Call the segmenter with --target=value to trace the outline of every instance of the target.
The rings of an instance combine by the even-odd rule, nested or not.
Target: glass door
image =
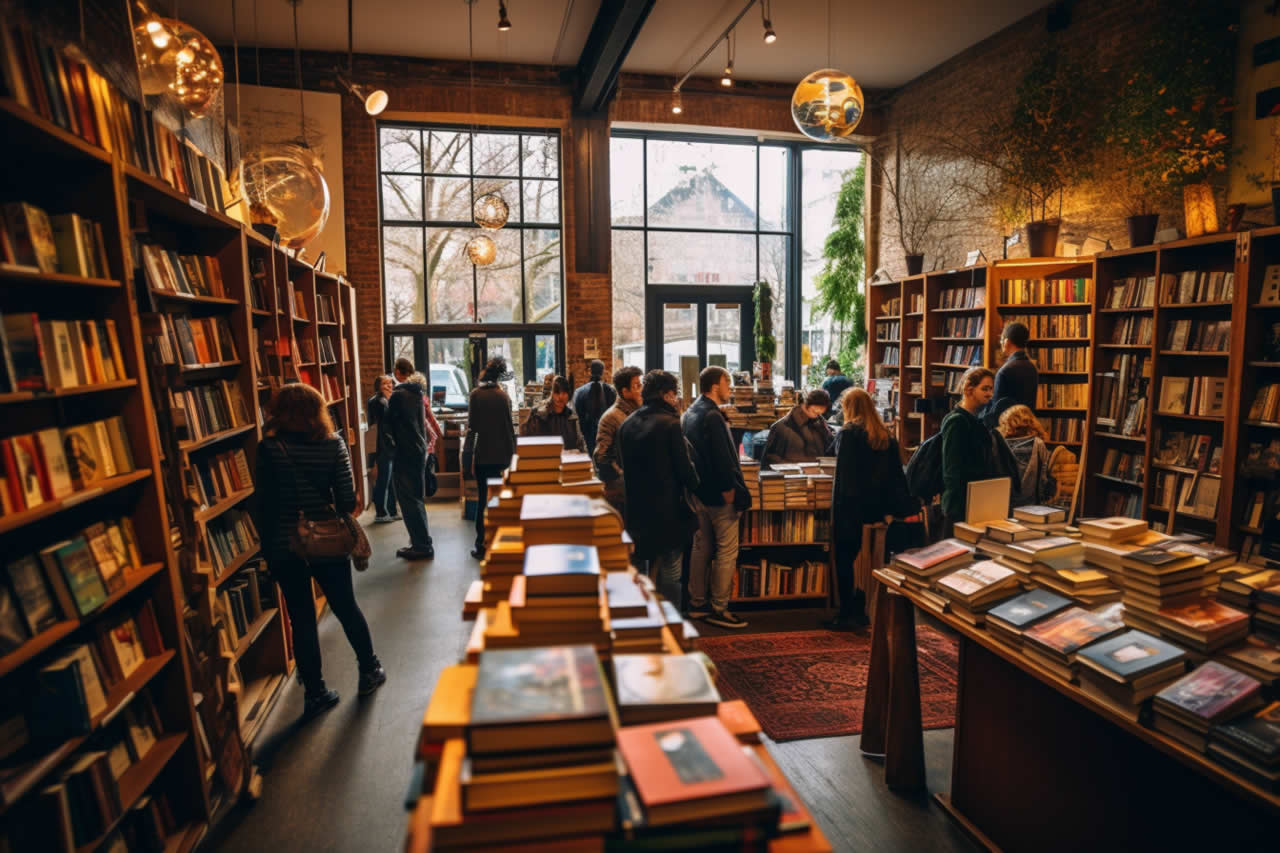
[[[388,373],[397,358],[406,357],[413,361],[428,376],[431,393],[444,394],[443,406],[465,409],[470,391],[478,381],[483,366],[491,357],[504,356],[511,371],[502,383],[515,405],[521,404],[525,384],[540,379],[547,373],[558,372],[562,359],[563,335],[557,332],[528,331],[515,327],[482,331],[454,330],[438,333],[429,330],[409,333],[399,332],[387,335]]]
[[[731,372],[750,371],[755,356],[752,326],[754,314],[750,287],[723,287],[695,288],[684,286],[650,286],[646,306],[646,369],[660,368],[682,376],[712,364],[723,366]],[[689,390],[682,387],[682,393],[687,394]]]

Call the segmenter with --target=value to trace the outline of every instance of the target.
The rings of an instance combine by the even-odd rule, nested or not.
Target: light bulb
[[[673,98],[671,110],[673,114],[681,114],[683,110],[682,105],[682,97],[679,89],[673,89]]]
[[[772,44],[777,40],[777,36],[771,25],[771,21],[765,19],[765,29],[763,37],[763,41],[767,44]]]

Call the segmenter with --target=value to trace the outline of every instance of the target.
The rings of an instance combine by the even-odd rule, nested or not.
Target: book
[[[972,559],[972,548],[955,539],[946,539],[932,545],[907,551],[899,554],[895,558],[894,563],[917,575],[934,575]]]
[[[1082,647],[1118,632],[1124,628],[1122,621],[1097,614],[1079,607],[1072,607],[1055,616],[1028,628],[1023,635],[1026,640],[1042,648],[1060,659],[1067,660]]]
[[[50,663],[42,668],[42,674],[66,668],[74,664],[80,682],[85,704],[90,718],[96,717],[108,709],[106,695],[99,670],[88,645],[82,644],[72,648]]]
[[[9,386],[16,391],[41,391],[47,388],[46,356],[42,341],[40,324],[36,314],[30,313],[7,313],[0,317],[0,325],[3,329],[2,337],[4,360]]]
[[[595,649],[588,645],[522,649],[485,650],[480,656],[467,733],[468,753],[487,753],[606,744],[613,741],[613,710]]]
[[[525,577],[527,594],[532,597],[546,595],[573,595],[592,596],[598,591],[601,568],[596,547],[589,545],[549,545],[530,545],[525,548],[523,573]]]
[[[707,716],[666,723],[624,727],[618,731],[618,747],[644,809],[648,824],[652,826],[667,826],[748,814],[767,808],[770,778],[755,762],[743,755],[740,745],[716,716]]]
[[[1156,694],[1154,702],[1157,709],[1171,714],[1180,720],[1206,732],[1210,725],[1238,714],[1260,703],[1260,685],[1257,680],[1214,661],[1208,661]]]
[[[516,456],[521,457],[552,457],[560,458],[564,449],[563,439],[557,436],[521,436],[516,438]]]
[[[1184,650],[1139,630],[1128,630],[1116,636],[1096,642],[1081,649],[1077,654],[1077,661],[1114,681],[1127,683],[1155,671],[1168,669],[1170,665],[1180,663],[1187,658]]]
[[[1117,516],[1105,518],[1078,520],[1077,527],[1083,536],[1099,539],[1111,542],[1125,542],[1137,538],[1147,531],[1148,523],[1139,519]]]
[[[84,536],[78,535],[72,539],[48,546],[39,553],[49,572],[60,571],[65,579],[73,601],[80,616],[87,615],[106,601],[108,594],[98,570],[88,543]]]
[[[6,572],[15,593],[29,632],[34,636],[54,625],[59,619],[58,608],[48,588],[45,577],[35,556],[26,555],[8,563]]]
[[[1268,767],[1280,766],[1280,702],[1272,702],[1249,716],[1216,725],[1210,731],[1210,741],[1229,747]]]
[[[1008,590],[1016,590],[1018,586],[1018,577],[1017,573],[991,560],[977,561],[957,571],[943,576],[936,581],[937,588],[950,598],[975,606],[982,602],[987,602]]]
[[[107,472],[108,468],[104,450],[100,444],[98,432],[93,423],[64,427],[62,434],[64,450],[73,484],[77,490],[85,489],[108,476]]]
[[[716,714],[721,698],[701,660],[695,656],[659,654],[613,654],[612,661],[619,713],[624,725],[645,722],[653,722]]]
[[[988,626],[1000,623],[1011,631],[1020,633],[1028,627],[1053,616],[1067,608],[1073,606],[1070,599],[1040,588],[1036,588],[1001,603],[987,612]]]
[[[1029,505],[1013,508],[1013,518],[1017,520],[1042,524],[1052,524],[1066,521],[1066,511],[1062,508],[1039,505]]]

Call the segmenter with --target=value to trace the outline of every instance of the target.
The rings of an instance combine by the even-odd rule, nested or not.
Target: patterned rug
[[[757,718],[766,734],[776,741],[860,734],[870,651],[870,635],[843,632],[805,631],[794,632],[699,638],[696,646],[716,662],[719,672],[717,685],[724,699],[742,698]],[[953,727],[956,696],[957,648],[955,641],[926,626],[916,627],[924,729]]]

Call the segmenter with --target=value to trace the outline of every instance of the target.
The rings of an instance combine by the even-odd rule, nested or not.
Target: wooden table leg
[[[889,627],[890,597],[886,588],[873,578],[871,583],[879,588],[872,627],[871,651],[864,702],[860,748],[865,757],[883,758],[885,750],[885,729],[890,691],[890,667],[891,663]]]
[[[917,791],[925,788],[925,774],[921,704],[913,605],[906,597],[896,594],[885,595],[891,602],[889,634],[891,659],[888,715],[885,727],[885,777],[887,786],[892,790]]]

